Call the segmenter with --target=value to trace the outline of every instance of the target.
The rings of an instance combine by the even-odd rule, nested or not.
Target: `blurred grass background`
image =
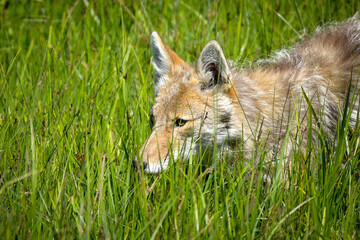
[[[317,238],[322,239],[357,239],[360,231],[359,174],[357,167],[359,161],[358,138],[347,139],[348,125],[343,125],[342,143],[338,148],[337,154],[320,144],[316,154],[309,159],[304,159],[300,152],[294,155],[294,165],[288,182],[274,181],[273,185],[263,185],[261,170],[253,164],[245,166],[241,160],[229,169],[226,159],[219,159],[212,164],[203,166],[201,159],[194,158],[192,164],[178,162],[166,172],[159,175],[144,175],[131,168],[131,163],[143,142],[150,133],[148,114],[154,96],[149,35],[155,29],[167,44],[188,62],[194,62],[203,47],[209,40],[216,39],[222,46],[227,57],[240,63],[266,57],[274,50],[291,45],[303,35],[312,33],[317,26],[334,21],[342,21],[354,15],[360,8],[357,0],[339,1],[326,0],[312,1],[263,0],[223,1],[90,1],[86,0],[66,1],[38,1],[0,0],[0,239],[50,238],[63,239],[75,238],[152,239],[244,239],[295,239]],[[347,163],[344,168],[339,167],[344,158]]]

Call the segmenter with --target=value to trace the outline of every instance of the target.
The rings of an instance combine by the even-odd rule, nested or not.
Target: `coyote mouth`
[[[152,174],[161,173],[159,172],[166,170],[168,166],[168,160],[166,160],[162,163],[148,163],[144,162],[144,172],[147,173]]]

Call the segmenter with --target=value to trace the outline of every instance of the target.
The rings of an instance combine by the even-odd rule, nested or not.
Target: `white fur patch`
[[[163,163],[159,164],[161,163],[148,163],[147,167],[144,170],[145,173],[151,173],[153,174],[158,173],[166,169],[167,169],[168,165],[169,160],[168,162],[167,158]]]

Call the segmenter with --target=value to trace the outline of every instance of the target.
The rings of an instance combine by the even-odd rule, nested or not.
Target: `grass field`
[[[0,6],[0,239],[54,238],[59,239],[84,238],[145,239],[358,239],[360,235],[359,127],[353,129],[348,126],[346,111],[339,120],[337,146],[319,131],[319,142],[308,142],[307,155],[297,150],[292,156],[293,168],[285,171],[289,180],[282,181],[275,169],[270,169],[271,184],[263,184],[264,171],[252,161],[246,166],[241,157],[230,168],[225,158],[214,158],[210,162],[195,156],[188,162],[177,162],[165,172],[158,175],[145,175],[131,167],[131,162],[138,154],[139,148],[150,133],[148,112],[153,101],[153,69],[151,64],[150,33],[155,30],[185,61],[194,62],[203,47],[209,40],[216,39],[222,46],[227,57],[240,63],[266,57],[274,50],[295,43],[304,33],[311,34],[317,26],[332,21],[342,21],[354,15],[360,8],[358,0],[286,1],[247,0],[239,1],[90,1],[86,0],[68,1],[39,1],[1,0]]]

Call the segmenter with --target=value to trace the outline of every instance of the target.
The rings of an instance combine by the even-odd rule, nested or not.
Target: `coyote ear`
[[[178,66],[185,65],[185,62],[178,57],[175,52],[172,51],[168,46],[164,44],[157,32],[153,32],[151,35],[152,62],[155,72],[155,87],[157,91],[169,78],[169,75],[173,74],[177,70]]]
[[[227,61],[221,48],[219,44],[214,40],[208,42],[202,51],[196,63],[196,70],[202,80],[204,84],[204,88],[208,88],[213,87],[216,85],[221,85],[225,83],[229,82],[231,75],[230,69],[227,63]]]

